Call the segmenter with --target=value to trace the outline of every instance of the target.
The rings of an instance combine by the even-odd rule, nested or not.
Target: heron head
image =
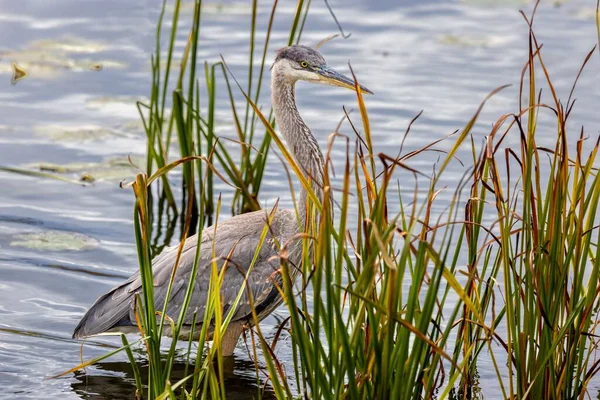
[[[309,47],[301,45],[294,45],[277,50],[275,61],[272,68],[277,75],[291,83],[301,80],[329,85],[342,87],[355,90],[355,85],[354,80],[336,71],[327,65],[322,55],[317,51]],[[361,93],[374,94],[370,90],[360,84]]]

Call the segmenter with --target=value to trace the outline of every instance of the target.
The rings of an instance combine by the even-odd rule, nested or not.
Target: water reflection
[[[158,204],[156,208],[152,206],[155,200],[149,187],[148,194],[149,209],[153,211],[150,214],[151,222],[150,220],[152,242],[151,249],[151,256],[153,257],[161,253],[163,249],[171,244],[178,221],[178,216],[177,212],[168,206],[167,199],[163,191],[157,189],[157,192],[161,194],[158,199]],[[182,239],[183,230],[178,239]],[[195,228],[196,224],[193,225]],[[181,225],[183,228],[183,223]]]
[[[469,371],[469,375],[468,382],[461,381],[458,386],[450,390],[449,395],[449,400],[484,400],[485,398],[483,394],[482,389],[480,382],[480,376],[476,367],[473,371]]]
[[[110,399],[117,400],[130,400],[135,398],[136,392],[135,382],[131,365],[127,362],[103,362],[96,365],[93,371],[91,370],[87,373],[79,371],[75,373],[74,380],[71,384],[72,391],[83,399],[90,400]],[[274,399],[275,395],[270,386],[261,381],[257,381],[255,373],[255,366],[253,362],[242,358],[234,357],[225,365],[226,373],[225,383],[228,398],[240,400],[261,398],[266,399]],[[171,382],[176,382],[185,377],[186,364],[182,362],[173,364],[173,373]],[[140,365],[142,375],[147,377],[147,365]],[[188,368],[188,374],[193,366],[191,364]],[[233,364],[235,362],[235,374]]]

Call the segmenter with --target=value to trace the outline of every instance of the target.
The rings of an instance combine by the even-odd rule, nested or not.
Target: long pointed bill
[[[354,80],[338,72],[326,65],[314,68],[314,72],[316,72],[319,76],[319,83],[341,87],[347,88],[348,89],[355,90],[355,84]],[[361,85],[359,85],[361,92],[369,94],[374,94],[372,91]]]

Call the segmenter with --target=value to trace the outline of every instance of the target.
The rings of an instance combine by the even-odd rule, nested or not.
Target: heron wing
[[[224,278],[220,291],[224,315],[232,308],[247,276],[247,285],[234,312],[233,320],[247,318],[251,313],[251,304],[258,305],[273,295],[274,285],[272,278],[278,275],[279,262],[276,241],[284,241],[296,224],[292,214],[285,209],[276,213],[250,273],[248,271],[260,242],[261,236],[267,222],[265,210],[239,215],[220,223],[215,227],[204,228],[202,235],[197,274],[194,284],[191,300],[183,324],[191,324],[195,311],[197,321],[202,321],[206,307],[212,266],[216,265],[220,272],[225,266]],[[75,331],[73,337],[85,337],[105,332],[120,326],[130,326],[135,324],[134,296],[142,290],[141,280],[138,270],[125,282],[99,298],[82,319]],[[175,322],[179,317],[192,272],[199,238],[195,235],[186,240],[174,278],[171,293],[166,312]],[[156,310],[162,310],[179,247],[172,247],[167,249],[153,260],[154,296],[154,303]]]

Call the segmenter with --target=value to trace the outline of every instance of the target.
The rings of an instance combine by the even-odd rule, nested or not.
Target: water
[[[139,166],[146,144],[134,102],[149,95],[149,58],[154,46],[154,29],[159,11],[155,1],[62,0],[53,2],[0,0],[0,87],[0,165],[24,167],[69,167],[68,176],[76,180],[86,173],[98,179],[87,186],[0,172],[0,384],[8,398],[133,398],[133,377],[123,354],[110,359],[87,371],[51,381],[44,378],[77,365],[81,343],[69,339],[84,310],[100,295],[137,269],[132,222],[132,192],[119,188],[119,180],[131,178],[136,171],[125,163],[129,154]],[[440,1],[398,1],[339,0],[331,2],[350,39],[330,41],[322,50],[329,64],[345,72],[350,61],[361,82],[377,94],[367,98],[376,150],[395,155],[407,123],[421,110],[425,110],[406,142],[407,152],[463,127],[481,101],[494,88],[507,83],[515,85],[495,96],[487,105],[473,134],[481,142],[498,116],[517,108],[517,87],[521,70],[527,59],[527,27],[517,10],[522,6],[529,15],[531,4],[518,1],[473,0],[460,2]],[[596,40],[593,1],[542,2],[534,24],[540,42],[544,43],[545,60],[560,96],[565,100],[579,67]],[[247,55],[249,12],[246,3],[225,1],[206,5],[201,31],[200,59],[215,63],[222,54],[238,78],[244,78]],[[355,109],[353,94],[339,89],[300,85],[297,95],[302,113],[323,146],[342,115],[341,104]],[[578,102],[571,119],[573,133],[583,124],[593,137],[600,122],[596,109],[599,101],[598,56],[594,56],[581,78],[576,95]],[[257,393],[253,363],[242,349],[237,349],[235,371],[228,381],[231,394],[243,398]],[[323,3],[315,1],[301,42],[312,45],[337,30]],[[280,195],[283,207],[291,205],[281,168],[269,168],[260,201],[269,206]],[[280,2],[271,49],[283,47],[295,8],[292,2]],[[479,364],[480,384],[488,399],[500,398],[490,362]],[[219,136],[235,137],[229,108],[224,102],[217,112]],[[86,359],[106,353],[119,340],[90,340],[82,350]],[[11,61],[28,66],[29,77],[14,86],[10,84]],[[412,161],[412,166],[429,172],[438,155],[428,154]],[[265,30],[271,4],[264,2],[260,8],[258,38]],[[280,311],[265,321],[263,333],[274,335]],[[465,170],[454,162],[447,176],[449,182],[458,180]],[[229,186],[220,185],[226,205],[232,194]],[[538,138],[538,145],[553,144],[553,135]],[[519,138],[511,134],[504,145],[516,144]],[[279,356],[290,360],[283,341]],[[180,52],[186,40],[182,36],[177,43]],[[341,146],[335,154],[341,162]],[[469,157],[467,148],[459,157]],[[553,120],[541,121],[551,127]],[[342,131],[351,134],[347,124]]]

